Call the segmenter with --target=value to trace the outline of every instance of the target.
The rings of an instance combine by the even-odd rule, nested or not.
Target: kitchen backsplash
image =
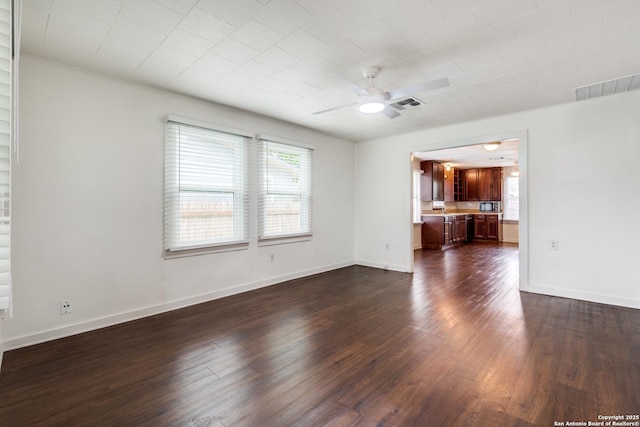
[[[437,202],[423,201],[421,206],[423,212],[427,211],[431,211],[435,209],[441,209],[440,204],[444,203],[444,208],[449,211],[468,211],[472,210],[474,211],[479,210],[479,202],[469,201],[457,202]],[[500,203],[501,208],[503,203]],[[499,210],[502,211],[502,209]]]

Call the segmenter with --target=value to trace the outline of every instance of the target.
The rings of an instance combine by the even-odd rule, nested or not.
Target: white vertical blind
[[[259,195],[258,199],[259,217],[259,239],[263,239],[309,235],[312,231],[312,148],[264,139],[259,139],[259,158],[258,162],[259,174]]]
[[[12,35],[11,0],[0,0],[0,314],[6,313],[9,309],[10,297],[10,197],[11,147],[11,100]]]
[[[413,218],[413,222],[417,223],[421,222],[421,181],[422,171],[418,169],[413,169],[413,213],[412,211]]]
[[[243,243],[248,240],[249,181],[248,172],[249,137],[173,121],[167,121],[165,128],[165,178],[164,237],[165,250],[173,251],[213,246]]]

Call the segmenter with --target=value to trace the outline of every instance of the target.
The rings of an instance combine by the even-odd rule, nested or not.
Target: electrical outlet
[[[71,313],[71,300],[64,300],[60,301],[60,314],[62,315]]]
[[[272,253],[270,255],[270,262],[274,262],[275,260],[275,255],[276,254]]]
[[[550,240],[549,243],[549,250],[558,250],[558,241],[556,240]]]

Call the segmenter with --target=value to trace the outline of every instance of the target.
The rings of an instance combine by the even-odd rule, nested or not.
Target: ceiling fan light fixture
[[[493,142],[489,143],[483,144],[483,148],[487,151],[493,151],[497,150],[500,146],[500,142]]]
[[[370,102],[362,103],[359,107],[359,111],[363,113],[370,114],[381,112],[385,108],[385,104],[381,102],[376,101],[372,101]]]

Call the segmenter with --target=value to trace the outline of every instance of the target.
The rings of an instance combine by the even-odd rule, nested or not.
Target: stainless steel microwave
[[[480,202],[479,205],[479,210],[482,212],[494,212],[498,210],[498,203],[496,202]]]

